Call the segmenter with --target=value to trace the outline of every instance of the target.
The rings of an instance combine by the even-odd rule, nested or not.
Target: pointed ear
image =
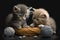
[[[17,11],[17,7],[15,5],[13,8],[14,13],[15,12]]]
[[[16,11],[18,9],[15,5],[14,8]]]
[[[21,9],[16,6],[14,6],[13,9],[14,12],[19,11],[21,11],[19,10]]]

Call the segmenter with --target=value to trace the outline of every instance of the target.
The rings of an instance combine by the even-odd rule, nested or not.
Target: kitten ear
[[[14,12],[22,10],[16,6],[14,6],[13,9]]]
[[[15,10],[19,9],[15,6],[12,8]]]
[[[15,5],[14,7],[16,11],[18,9]]]
[[[17,11],[17,7],[15,5],[13,8],[14,13],[15,12]]]

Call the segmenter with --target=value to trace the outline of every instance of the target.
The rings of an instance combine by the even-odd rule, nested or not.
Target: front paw
[[[34,27],[34,24],[30,24],[30,27]]]
[[[17,26],[17,29],[21,29],[22,27],[23,26],[19,26],[18,28]]]
[[[42,25],[38,25],[39,28],[41,28],[45,26],[41,24]]]

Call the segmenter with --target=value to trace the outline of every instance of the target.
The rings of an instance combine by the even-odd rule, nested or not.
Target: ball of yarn
[[[9,36],[13,36],[15,34],[15,30],[11,27],[6,27],[4,30],[4,35]]]

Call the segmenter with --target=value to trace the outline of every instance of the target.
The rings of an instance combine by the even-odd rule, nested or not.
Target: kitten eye
[[[45,18],[46,18],[46,15],[43,15],[40,17]]]

